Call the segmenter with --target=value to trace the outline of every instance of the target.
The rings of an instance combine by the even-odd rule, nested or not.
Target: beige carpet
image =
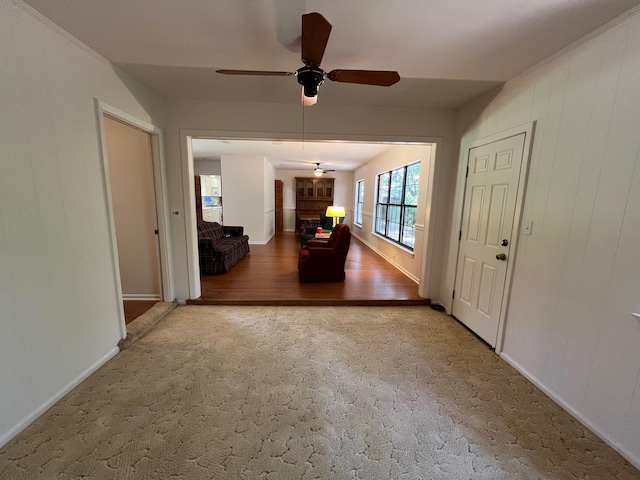
[[[640,479],[640,473],[552,402],[455,321],[426,307],[188,307],[177,307],[152,331],[113,359],[0,451],[0,479],[64,478],[121,479],[387,479]]]

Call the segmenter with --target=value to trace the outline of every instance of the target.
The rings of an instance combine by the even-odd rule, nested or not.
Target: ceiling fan
[[[301,56],[304,66],[295,72],[277,71],[233,70],[217,70],[218,73],[232,75],[292,76],[296,76],[298,81],[302,86],[302,105],[307,106],[313,105],[317,102],[318,88],[327,79],[338,82],[382,86],[390,86],[401,80],[397,71],[357,70],[347,70],[343,69],[333,70],[327,73],[319,67],[328,41],[332,26],[321,14],[315,12],[302,15],[302,47]]]
[[[322,176],[324,173],[329,172],[333,172],[336,170],[326,170],[320,167],[320,163],[315,163],[316,167],[313,171],[315,176],[318,177]]]

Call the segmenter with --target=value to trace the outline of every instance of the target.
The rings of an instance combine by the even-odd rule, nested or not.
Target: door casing
[[[104,128],[102,119],[105,115],[123,123],[148,133],[151,138],[151,148],[154,178],[154,188],[156,196],[157,219],[158,225],[158,244],[160,252],[160,272],[162,285],[161,292],[161,300],[167,302],[173,301],[175,297],[170,240],[168,229],[169,223],[167,198],[168,198],[165,175],[164,148],[163,133],[161,129],[102,101],[95,99],[96,117],[102,153],[103,186],[106,194],[106,201],[109,218],[110,239],[113,263],[113,269],[112,273],[116,289],[115,293],[119,301],[117,305],[121,338],[126,338],[126,327],[123,304],[122,288],[118,263],[117,244],[111,194],[107,153]]]
[[[464,165],[460,168],[457,192],[457,196],[461,206],[456,216],[455,229],[455,236],[458,237],[458,232],[461,231],[464,212],[464,195],[466,188],[466,167],[472,149],[497,142],[501,140],[521,134],[525,134],[522,163],[520,171],[520,176],[513,221],[510,256],[506,271],[505,282],[501,303],[497,337],[495,348],[496,354],[501,352],[504,338],[505,322],[508,314],[508,310],[514,266],[516,261],[526,185],[535,129],[535,121],[524,125],[515,127],[471,142],[463,146],[464,158]],[[455,260],[453,267],[453,285],[456,285],[460,244],[460,241],[454,250]],[[453,287],[451,293],[451,306],[453,306]]]

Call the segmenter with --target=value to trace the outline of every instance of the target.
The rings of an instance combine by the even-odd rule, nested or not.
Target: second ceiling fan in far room
[[[301,103],[305,106],[311,106],[317,102],[318,90],[319,86],[323,84],[326,78],[332,81],[338,82],[380,86],[390,86],[401,80],[397,71],[362,70],[338,69],[326,73],[320,66],[327,44],[332,27],[330,23],[320,14],[315,12],[302,15],[302,42],[301,56],[304,66],[295,72],[277,71],[242,70],[217,70],[218,73],[232,75],[283,76],[296,76],[298,81],[302,86],[302,96]]]
[[[336,170],[327,170],[320,167],[320,163],[315,163],[316,166],[313,171],[315,176],[318,177],[322,176],[324,173],[329,172],[333,172]]]

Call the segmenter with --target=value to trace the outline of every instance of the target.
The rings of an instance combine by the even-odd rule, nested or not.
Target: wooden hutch
[[[334,193],[334,178],[318,177],[296,177],[296,231],[301,232],[306,225],[317,224],[320,219],[320,213],[326,211],[327,206],[333,205]]]

